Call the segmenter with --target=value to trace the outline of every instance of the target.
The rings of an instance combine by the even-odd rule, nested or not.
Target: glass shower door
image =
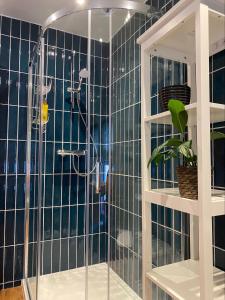
[[[36,81],[40,80],[41,84],[33,84],[33,94],[37,100],[32,106],[32,126],[31,135],[31,158],[33,171],[30,175],[31,190],[29,214],[30,218],[28,256],[28,283],[33,287],[31,300],[60,299],[105,299],[136,299],[132,289],[141,295],[141,254],[140,239],[141,221],[139,205],[140,181],[138,167],[140,142],[132,120],[138,114],[140,106],[139,94],[135,89],[135,78],[139,79],[139,53],[135,46],[136,35],[135,31],[136,25],[141,26],[142,18],[124,9],[115,10],[107,9],[94,9],[79,12],[64,16],[50,25],[56,29],[48,28],[44,34],[41,50],[37,54],[42,64],[38,66],[34,76]],[[45,114],[42,118],[42,129],[39,135],[40,111]],[[135,155],[137,163],[132,159]]]
[[[44,69],[40,71],[39,76],[42,80],[42,94],[39,100],[39,111],[44,109],[43,104],[48,106],[48,117],[44,120],[42,115],[42,132],[38,141],[42,149],[42,154],[39,158],[39,180],[38,189],[43,191],[39,194],[38,211],[39,218],[35,228],[39,236],[37,259],[37,288],[38,300],[54,297],[57,288],[57,295],[69,299],[74,299],[74,290],[78,299],[85,299],[86,295],[88,243],[87,239],[89,227],[86,222],[88,215],[87,186],[88,178],[85,174],[87,170],[87,158],[88,144],[87,137],[88,131],[85,125],[87,118],[87,113],[85,109],[87,100],[88,78],[81,78],[80,70],[87,68],[87,39],[77,35],[73,35],[59,30],[49,29],[44,34],[43,46],[40,56]],[[83,21],[83,34],[86,35],[88,24],[88,12],[83,12],[62,19],[54,24],[56,28],[74,21]],[[64,284],[59,286],[58,281]],[[40,186],[40,176],[42,181]],[[85,71],[82,76],[85,77]]]
[[[40,61],[37,48],[35,48],[32,61],[29,65],[28,84],[28,94],[27,117],[27,134],[26,157],[26,183],[25,206],[26,211],[25,214],[25,237],[24,256],[25,260],[24,267],[24,273],[26,284],[28,294],[32,300],[37,298],[37,238],[38,198],[38,170],[39,148],[38,112],[39,101],[38,94],[38,76],[40,69]]]

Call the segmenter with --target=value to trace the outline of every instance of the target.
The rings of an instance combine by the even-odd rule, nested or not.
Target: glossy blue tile
[[[84,235],[84,228],[85,212],[85,206],[83,205],[79,205],[78,208],[78,235]]]
[[[77,205],[75,206],[71,206],[70,209],[70,236],[72,237],[77,235],[77,222],[78,218],[77,220],[78,214],[78,207]]]
[[[37,222],[37,210],[32,209],[31,211],[30,209],[29,220],[29,241],[31,242],[35,242],[37,238],[36,230]]]
[[[15,129],[15,124],[18,124],[18,107],[16,106],[10,106],[9,109],[9,115],[8,132],[8,138],[11,139],[17,139],[17,129]]]
[[[2,23],[1,30],[2,34],[9,35],[10,35],[11,29],[11,19],[7,17],[3,16],[2,17]]]
[[[168,227],[172,228],[173,224],[173,211],[171,209],[167,208],[165,208],[165,225]]]
[[[64,205],[68,205],[69,203],[69,199],[70,193],[69,195],[70,187],[70,175],[63,175],[62,182],[62,204]]]
[[[52,199],[53,183],[53,176],[51,175],[47,175],[44,177],[45,185],[45,206],[47,207],[51,207],[52,205]]]
[[[57,206],[61,204],[61,175],[54,175],[54,199],[53,197],[54,206],[56,206],[57,204]]]
[[[72,40],[73,36],[73,35],[69,33],[65,33],[65,48],[69,50],[72,50],[72,44],[73,38]]]
[[[49,110],[49,119],[46,131],[46,140],[50,142],[50,141],[54,141],[54,134],[55,130],[54,129],[55,119],[55,115],[53,110]],[[49,101],[48,102],[49,104]]]
[[[64,62],[65,54],[64,50],[60,49],[57,49],[56,64],[56,76],[58,79],[62,79],[63,77]]]
[[[225,162],[224,152],[225,148],[225,144],[224,140],[219,140],[214,142],[214,181],[216,186],[225,186],[225,176],[223,171],[223,167]],[[220,129],[221,132],[224,132],[224,129]]]
[[[69,207],[67,206],[62,208],[62,220],[61,227],[62,225],[61,232],[61,237],[64,238],[69,236],[69,226],[68,228],[69,224]]]
[[[225,67],[225,50],[224,50],[220,52],[215,54],[216,55],[213,55],[212,59],[212,63],[213,67],[212,70],[215,71],[224,67]]]
[[[43,214],[44,212],[44,240],[50,240],[52,236],[52,208],[45,208]]]
[[[6,211],[5,228],[5,245],[7,246],[14,245],[14,230],[15,216],[15,212],[13,211]]]
[[[176,262],[181,261],[182,257],[181,244],[181,235],[175,233],[174,236],[174,250],[175,254],[174,261]]]
[[[15,255],[14,272],[14,280],[21,280],[22,277],[23,279],[23,267],[24,251],[24,247],[23,245],[19,245],[15,247]]]
[[[87,44],[88,46],[87,42],[87,38],[83,37],[80,37],[80,52],[83,53],[87,53]]]
[[[46,145],[45,162],[45,172],[48,173],[53,173],[53,160],[54,144],[51,142],[47,142]]]
[[[36,42],[37,41],[38,41],[39,34],[40,28],[39,26],[35,24],[31,24],[30,27],[30,38],[31,40]]]
[[[64,142],[70,142],[71,138],[71,133],[72,135],[71,130],[72,132],[71,128],[71,124],[72,120],[71,117],[71,113],[69,112],[64,112],[64,132],[63,136],[64,138]]]
[[[76,255],[74,255],[76,252],[76,238],[70,238],[69,241],[69,268],[72,269],[76,267]]]
[[[1,189],[0,198],[0,210],[4,210],[5,208],[5,199],[6,183],[6,176],[0,176],[0,191]]]
[[[10,78],[9,95],[9,103],[13,105],[18,105],[19,99],[19,73],[17,72],[10,72]],[[15,128],[14,131],[16,132]]]
[[[60,238],[60,221],[61,215],[60,208],[53,208],[53,238],[56,239]]]
[[[50,241],[46,241],[42,244],[43,246],[43,274],[50,274],[51,272],[51,260],[52,256],[51,258],[52,250],[52,243]]]
[[[68,254],[68,247],[69,247],[68,243],[68,239],[61,239],[61,267],[60,269],[61,271],[68,270],[69,259]]]
[[[84,255],[85,244],[84,237],[78,237],[77,240],[77,267],[80,267],[84,265],[85,258]]]
[[[62,141],[62,112],[60,111],[56,111],[55,114],[55,128],[57,128],[57,130],[55,132],[55,141]]]
[[[103,45],[101,44],[104,44],[98,41],[95,41],[94,47],[95,51],[93,52],[95,52],[95,56],[103,57],[102,56],[102,49]]]
[[[73,204],[77,204],[77,194],[78,192],[77,187],[78,181],[78,177],[77,175],[71,174],[71,187],[70,202],[71,206]]]
[[[15,37],[20,38],[21,22],[21,21],[14,19],[12,19],[11,22],[11,36]]]
[[[0,90],[0,103],[5,104],[9,103],[8,102],[8,86],[9,72],[5,70],[1,70],[0,68],[0,77],[1,81]]]
[[[21,38],[24,39],[29,40],[30,30],[30,23],[23,21],[21,21]]]
[[[47,54],[48,52],[48,58],[47,56],[48,62],[48,76],[50,76],[55,77],[56,65],[55,67],[56,55],[57,54],[56,49],[51,46],[52,47],[48,47]]]
[[[7,36],[1,36],[1,43],[0,60],[0,68],[8,70],[9,68],[9,59],[10,43],[10,38]]]
[[[26,174],[26,142],[24,142],[20,141],[22,142],[18,142],[18,161],[17,166],[19,175],[20,174]]]
[[[76,35],[73,35],[73,50],[76,50],[74,51],[79,52],[80,50],[80,37]]]
[[[27,106],[28,89],[28,75],[23,73],[21,73],[20,76],[20,82],[19,97],[20,97],[19,100],[19,104],[23,106]]]
[[[223,250],[224,248],[222,249],[214,248],[215,250],[215,262],[214,262],[216,267],[224,271],[225,269],[225,264],[224,257],[225,251]]]
[[[25,215],[24,210],[20,210],[16,211],[16,230],[15,235],[16,239],[15,240],[16,244],[23,244],[24,242],[24,219]]]
[[[17,191],[16,204],[16,208],[19,209],[24,209],[25,207],[25,176],[21,175],[17,176]]]
[[[16,187],[16,176],[8,176],[7,179],[7,192],[6,205],[6,209],[15,209],[16,205],[15,201]]]
[[[52,251],[52,272],[56,272],[60,271],[60,264],[59,266],[60,260],[60,240],[53,240]]]
[[[57,47],[64,48],[65,33],[61,31],[57,30]]]
[[[34,244],[29,244],[28,249],[29,249],[28,266],[28,276],[31,277],[36,275],[36,267],[35,263],[36,251],[36,243]]]
[[[6,139],[7,137],[7,128],[8,112],[8,107],[5,105],[1,105],[0,103],[0,118],[1,122],[0,131],[0,138],[2,139]]]
[[[13,261],[12,257],[14,256],[14,247],[5,247],[5,255],[4,272],[4,281],[7,282],[13,281]]]
[[[52,46],[56,46],[56,30],[54,29],[49,28],[48,31],[48,45]]]
[[[63,81],[61,80],[56,80],[56,98],[55,109],[62,110],[63,106],[63,97],[64,93],[63,86]]]
[[[65,50],[64,66],[64,79],[67,80],[71,80],[71,68],[73,61],[73,56],[71,51]]]
[[[178,231],[181,231],[181,213],[178,211],[174,211],[174,229]]]
[[[1,141],[0,139],[0,146],[2,150],[1,152],[0,150],[0,172],[1,174],[5,174],[6,172],[7,165],[5,164],[7,163],[6,160],[7,145],[6,141]]]
[[[213,102],[224,104],[225,102],[224,98],[225,94],[225,68],[222,69],[213,73]]]
[[[4,232],[5,226],[4,228],[5,215],[3,211],[0,211],[0,247],[3,247],[4,243]]]

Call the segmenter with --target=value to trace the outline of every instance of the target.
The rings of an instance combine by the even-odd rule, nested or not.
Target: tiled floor
[[[22,287],[14,287],[16,288],[11,288],[3,290],[0,291],[0,300],[24,300],[23,290]]]
[[[80,268],[67,271],[41,276],[40,283],[40,300],[72,300],[76,299],[83,300],[85,299],[85,268]],[[103,263],[98,265],[90,266],[88,273],[89,291],[89,300],[107,300],[107,274],[107,264]],[[110,270],[110,300],[141,300],[126,283],[119,278],[117,274]],[[34,286],[32,281],[30,286]]]

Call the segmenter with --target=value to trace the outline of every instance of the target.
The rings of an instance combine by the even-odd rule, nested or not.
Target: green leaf
[[[153,150],[151,157],[148,162],[147,168],[153,161],[158,165],[160,161],[164,159],[164,156],[165,152],[163,152],[166,147],[171,147],[176,148],[180,146],[183,142],[180,140],[175,138],[171,138]]]
[[[168,107],[172,117],[172,120],[173,124],[180,133],[183,134],[187,125],[188,117],[188,115],[185,109],[185,108],[184,104],[180,101],[179,100],[171,99],[170,101],[169,99]]]
[[[172,158],[177,158],[178,155],[176,154],[178,154],[177,149],[170,148],[172,149],[167,149],[169,150],[165,151],[164,156],[164,163]]]
[[[225,139],[225,134],[221,132],[213,131],[211,133],[211,140],[214,140]]]
[[[190,140],[188,141],[187,141],[181,144],[178,148],[178,152],[184,156],[184,157],[189,158],[193,156],[193,151],[191,147],[192,147],[192,141]]]
[[[156,166],[158,166],[161,160],[162,161],[164,158],[164,154],[163,153],[159,153],[156,157],[154,161],[155,161]]]

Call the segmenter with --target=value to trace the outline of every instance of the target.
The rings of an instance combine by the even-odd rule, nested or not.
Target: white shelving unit
[[[142,194],[143,242],[143,300],[157,300],[152,298],[151,282],[156,284],[174,299],[185,300],[210,300],[215,299],[220,300],[225,299],[225,273],[213,267],[212,246],[212,216],[225,215],[225,191],[211,189],[211,160],[210,137],[210,124],[225,121],[225,105],[210,102],[209,63],[209,57],[225,48],[225,0],[180,0],[172,9],[161,18],[139,38],[138,42],[141,46],[142,118]],[[192,93],[191,104],[186,106],[188,113],[188,133],[194,142],[194,146],[198,156],[198,200],[185,199],[180,197],[178,189],[167,188],[163,189],[151,189],[151,173],[147,168],[147,163],[151,153],[151,124],[172,124],[169,111],[155,115],[151,115],[150,95],[151,77],[155,75],[151,73],[151,56],[158,56],[187,64],[188,74],[188,83],[191,87]],[[190,214],[190,244],[191,256],[189,260],[183,261],[160,267],[152,268],[152,246],[151,207],[152,203]]]

